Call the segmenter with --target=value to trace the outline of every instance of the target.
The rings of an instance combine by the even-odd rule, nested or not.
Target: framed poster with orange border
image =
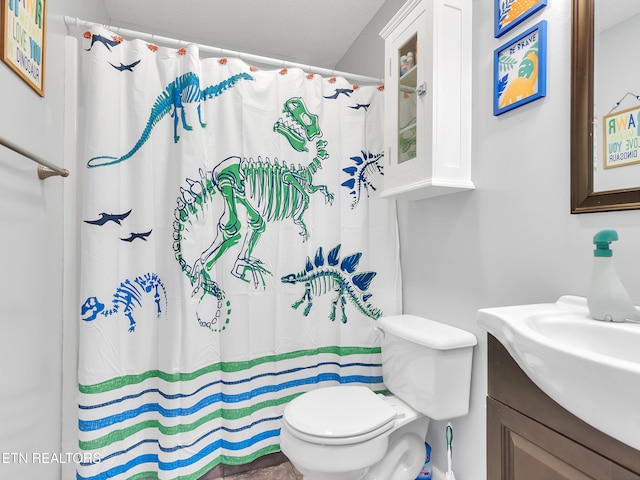
[[[0,0],[0,58],[35,91],[44,98],[46,7],[46,0]]]
[[[494,34],[495,38],[498,38],[525,20],[529,17],[543,8],[547,5],[547,0],[495,0]]]
[[[496,116],[545,96],[546,92],[546,81],[547,21],[543,20],[514,39],[494,51],[494,115]]]

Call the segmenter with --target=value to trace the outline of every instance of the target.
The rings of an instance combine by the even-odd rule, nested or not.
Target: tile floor
[[[250,464],[237,466],[223,465],[219,465],[204,476],[199,480],[302,480],[302,476],[288,461],[284,454],[280,453],[275,453],[260,458]]]

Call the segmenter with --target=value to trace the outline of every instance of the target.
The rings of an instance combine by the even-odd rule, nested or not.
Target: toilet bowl
[[[305,480],[414,480],[420,471],[425,459],[424,440],[430,420],[395,396],[377,395],[367,388],[360,386],[334,386],[309,392],[292,401],[285,409],[280,439],[281,448],[290,461],[303,475]]]
[[[382,333],[381,345],[383,378],[385,385],[393,395],[385,396],[376,394],[366,387],[352,385],[324,387],[302,394],[287,405],[284,411],[280,440],[281,449],[306,480],[415,480],[425,461],[424,443],[430,419],[441,420],[454,418],[468,413],[471,370],[472,350],[477,341],[474,335],[461,329],[427,319],[406,315],[380,318],[377,323]]]

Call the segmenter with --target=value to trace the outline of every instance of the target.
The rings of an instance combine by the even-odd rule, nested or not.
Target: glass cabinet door
[[[379,33],[385,41],[385,80],[384,101],[385,115],[384,124],[385,164],[382,197],[415,199],[432,197],[475,188],[471,180],[471,56],[472,0],[408,0]]]
[[[399,70],[398,93],[398,146],[397,159],[398,163],[402,163],[412,159],[416,158],[416,148],[417,144],[416,139],[417,107],[417,72],[418,68],[417,61],[417,34],[415,34],[397,50]]]

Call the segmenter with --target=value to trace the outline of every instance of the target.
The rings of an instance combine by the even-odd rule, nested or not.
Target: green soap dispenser
[[[616,230],[603,230],[594,235],[593,242],[596,247],[594,251],[594,266],[587,301],[589,311],[592,318],[598,320],[620,322],[627,320],[639,321],[640,316],[618,276],[612,258],[613,253],[610,247],[611,242],[619,240]]]

